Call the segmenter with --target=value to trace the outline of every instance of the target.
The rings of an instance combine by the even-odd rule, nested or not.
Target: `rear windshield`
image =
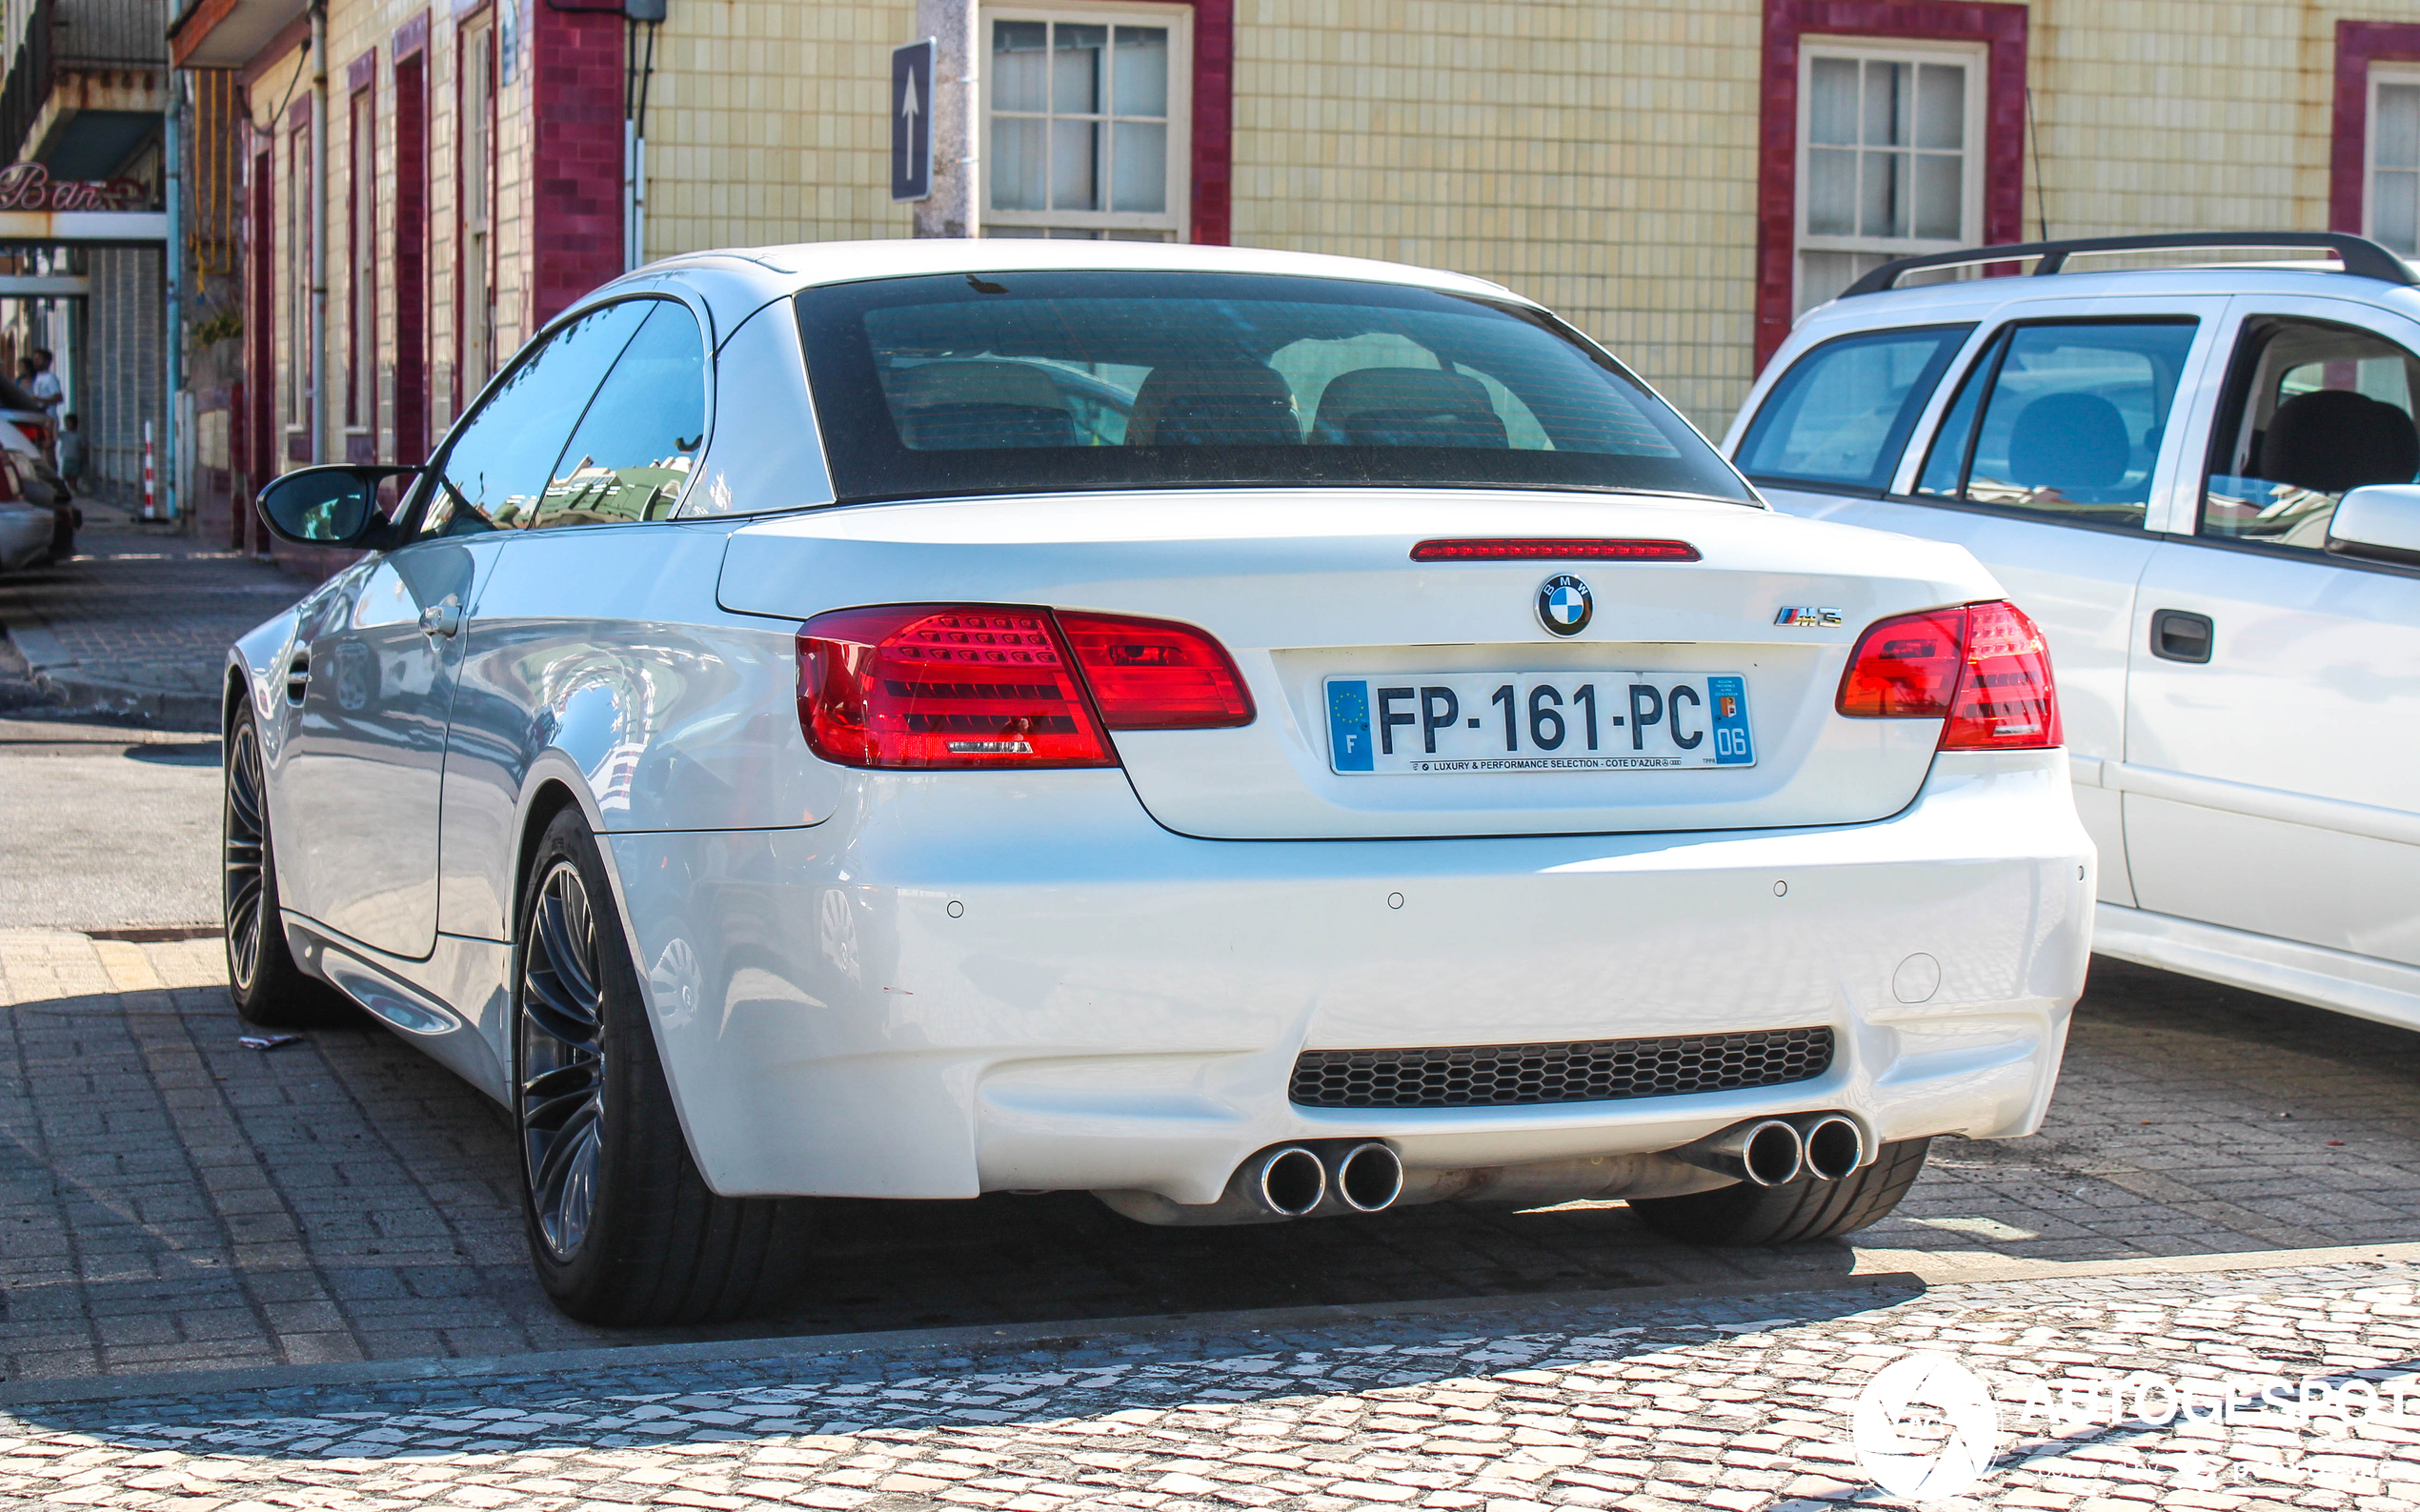
[[[1747,488],[1697,433],[1622,369],[1534,310],[1426,290],[1333,280],[1208,273],[1053,272],[900,278],[809,289],[797,299],[814,393],[837,495],[842,501],[1008,492],[1286,485],[1462,487],[1682,493],[1751,503]]]

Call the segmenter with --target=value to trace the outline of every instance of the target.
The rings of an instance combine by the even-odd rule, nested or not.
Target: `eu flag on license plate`
[[[1365,681],[1336,681],[1326,684],[1331,729],[1333,766],[1339,772],[1367,772],[1373,770],[1368,687]]]

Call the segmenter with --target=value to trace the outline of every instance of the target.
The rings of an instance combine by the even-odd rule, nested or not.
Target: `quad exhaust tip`
[[[1801,1133],[1805,1165],[1808,1174],[1822,1180],[1835,1180],[1846,1178],[1865,1162],[1865,1147],[1862,1130],[1852,1119],[1838,1114],[1825,1114],[1805,1121]]]
[[[1303,1217],[1318,1208],[1329,1191],[1326,1166],[1313,1151],[1301,1145],[1283,1145],[1265,1152],[1258,1158],[1250,1179],[1250,1188],[1269,1211],[1286,1219]]]
[[[1758,1186],[1779,1186],[1797,1179],[1805,1168],[1805,1141],[1797,1127],[1780,1119],[1764,1119],[1748,1125],[1741,1142],[1740,1153],[1744,1178]]]
[[[1392,1205],[1403,1190],[1404,1175],[1401,1159],[1389,1145],[1373,1141],[1351,1146],[1337,1161],[1334,1182],[1336,1193],[1345,1206],[1359,1214],[1378,1213]]]
[[[1805,1142],[1797,1126],[1782,1118],[1766,1118],[1744,1121],[1670,1152],[1677,1159],[1762,1187],[1779,1186],[1797,1179],[1805,1167]]]

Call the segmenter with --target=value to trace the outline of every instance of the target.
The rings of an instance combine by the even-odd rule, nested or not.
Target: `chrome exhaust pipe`
[[[1797,1179],[1805,1168],[1805,1145],[1798,1128],[1783,1119],[1771,1118],[1744,1121],[1669,1153],[1687,1163],[1763,1187],[1779,1186]]]
[[[1261,1153],[1247,1163],[1246,1187],[1269,1212],[1283,1218],[1299,1218],[1313,1212],[1327,1196],[1328,1177],[1324,1164],[1313,1151],[1301,1145],[1282,1145]]]
[[[1799,1119],[1806,1174],[1825,1181],[1845,1179],[1865,1162],[1865,1143],[1861,1127],[1853,1120],[1840,1114],[1825,1114]]]
[[[1334,1192],[1344,1206],[1356,1213],[1366,1214],[1381,1212],[1393,1204],[1404,1189],[1404,1170],[1399,1156],[1388,1144],[1373,1141],[1349,1146],[1337,1160],[1333,1178]]]

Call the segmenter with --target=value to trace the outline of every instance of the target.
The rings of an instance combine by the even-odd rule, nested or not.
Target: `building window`
[[[985,9],[983,18],[991,39],[990,66],[984,71],[986,201],[984,231],[993,236],[1185,240],[1190,232],[1191,11],[1187,7],[1120,4],[1114,7],[1042,10]]]
[[[1983,223],[1984,51],[1980,47],[1907,47],[1809,39],[1801,50],[1794,313],[1833,298],[1858,276],[1892,258],[1978,244]]]
[[[2367,185],[2365,232],[2406,257],[2420,256],[2420,68],[2377,66],[2370,68],[2366,162]]]

